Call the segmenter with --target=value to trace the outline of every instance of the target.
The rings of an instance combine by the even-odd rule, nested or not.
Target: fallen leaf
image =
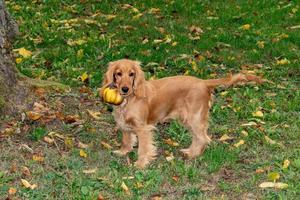
[[[148,13],[153,14],[157,14],[161,11],[160,10],[159,8],[150,8],[148,11]]]
[[[24,166],[23,165],[21,169],[22,175],[23,175],[27,177],[30,177],[31,175],[31,173],[28,167]]]
[[[88,148],[88,145],[83,143],[79,141],[77,145],[78,147],[79,148],[84,149]]]
[[[179,143],[175,141],[170,138],[169,139],[165,139],[164,142],[164,143],[169,145],[175,147],[179,146]]]
[[[67,42],[67,43],[69,46],[82,45],[86,43],[87,41],[83,39],[79,39],[75,40],[69,39]]]
[[[16,188],[11,187],[11,189],[10,187],[8,191],[9,195],[13,195],[16,194],[17,191]]]
[[[281,168],[286,169],[289,167],[290,163],[290,162],[287,158],[285,161],[284,159],[283,165],[284,166]]]
[[[87,110],[88,114],[96,120],[100,120],[101,118],[98,116],[102,114],[99,112],[92,111],[88,109]]]
[[[256,173],[259,174],[264,173],[266,171],[264,169],[258,168],[257,170],[256,168]]]
[[[88,156],[86,152],[85,151],[81,149],[79,153],[80,156],[84,158],[86,158]]]
[[[24,59],[20,57],[15,59],[16,64],[18,64],[22,62],[23,60]]]
[[[244,30],[248,30],[252,27],[251,26],[250,24],[246,24],[242,26],[241,25],[240,29]]]
[[[39,162],[43,162],[44,161],[44,157],[42,156],[37,155],[33,155],[32,158],[32,160]]]
[[[127,195],[130,195],[130,193],[129,189],[125,183],[123,182],[122,181],[121,187]]]
[[[87,82],[89,78],[89,74],[88,76],[87,72],[84,72],[80,77],[79,75],[79,79],[83,82]]]
[[[111,20],[112,20],[118,16],[110,14],[108,15],[106,15],[106,19],[110,21]]]
[[[83,49],[79,49],[77,52],[77,58],[80,59],[82,58],[84,54],[84,50]]]
[[[65,118],[66,123],[73,123],[79,121],[80,118],[79,115],[67,115]]]
[[[37,188],[37,185],[35,184],[30,184],[27,180],[23,179],[21,179],[21,182],[25,188],[29,188],[33,190],[33,189]]]
[[[242,130],[241,133],[242,134],[245,136],[248,136],[248,132],[244,130]]]
[[[172,161],[174,158],[173,154],[172,154],[170,155],[169,155],[165,157],[168,162]]]
[[[230,140],[234,139],[234,137],[231,137],[226,134],[225,134],[223,135],[222,135],[220,139],[219,140],[219,141],[223,141]]]
[[[40,113],[32,111],[27,111],[29,112],[26,112],[27,117],[32,120],[35,121],[41,118],[42,116]]]
[[[267,142],[268,143],[273,145],[278,143],[267,136],[265,136],[265,139]]]
[[[257,123],[252,121],[249,122],[241,125],[242,126],[257,126]]]
[[[259,41],[258,40],[257,45],[259,48],[264,48],[265,46],[265,42],[263,41]]]
[[[54,143],[54,139],[51,138],[47,136],[46,135],[43,139],[44,141],[50,144],[53,144]]]
[[[127,177],[122,177],[123,180],[129,180],[134,179],[134,176],[125,176]]]
[[[244,140],[241,140],[237,143],[233,145],[236,147],[238,147],[244,144],[245,143]]]
[[[74,147],[74,139],[70,137],[66,137],[64,140],[64,142],[66,146],[66,147],[70,148],[70,149]]]
[[[257,111],[253,113],[252,112],[252,116],[257,117],[263,117],[264,116],[262,111]]]
[[[290,61],[288,59],[284,58],[285,59],[277,60],[276,63],[278,65],[285,65],[290,63]]]
[[[277,172],[271,172],[268,174],[268,178],[270,181],[274,181],[274,182],[280,178],[280,174]]]
[[[112,149],[113,147],[109,144],[103,141],[101,141],[101,144],[107,149]]]
[[[98,200],[105,200],[105,198],[101,195],[103,194],[99,193],[97,199]]]
[[[144,187],[144,185],[140,182],[136,182],[135,184],[135,188],[139,189]]]
[[[172,179],[176,182],[178,182],[180,177],[178,176],[172,176]]]
[[[92,168],[94,169],[83,170],[83,173],[86,174],[91,174],[96,173],[97,169],[98,168]]]
[[[18,48],[20,49],[16,49],[12,50],[15,51],[19,53],[19,54],[25,58],[27,58],[31,56],[32,56],[32,52],[28,50],[27,50],[24,48]]]
[[[277,182],[264,182],[260,184],[259,187],[262,188],[271,188],[284,189],[288,187],[288,184],[279,182],[275,183]]]

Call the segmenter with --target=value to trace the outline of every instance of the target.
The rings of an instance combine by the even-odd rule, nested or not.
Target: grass
[[[57,109],[57,102],[63,101],[65,105],[63,112],[67,114],[78,114],[83,121],[82,125],[77,126],[59,121],[51,124],[28,120],[22,121],[12,120],[17,133],[4,137],[0,144],[0,197],[7,198],[9,188],[17,188],[17,193],[11,196],[23,199],[96,199],[100,193],[105,199],[145,199],[149,198],[178,199],[237,199],[242,198],[273,199],[297,199],[300,195],[300,139],[300,92],[299,88],[300,74],[300,32],[298,27],[300,19],[300,5],[298,1],[146,1],[130,1],[130,6],[121,1],[73,1],[69,0],[59,1],[33,1],[11,0],[6,2],[11,13],[19,24],[21,33],[14,44],[14,49],[23,47],[32,52],[32,56],[24,58],[16,52],[17,66],[20,72],[32,78],[55,81],[71,86],[75,90],[87,86],[94,94],[101,84],[102,77],[108,62],[125,57],[141,61],[148,78],[159,78],[172,75],[187,74],[203,78],[223,77],[228,73],[245,70],[262,76],[272,82],[257,86],[249,85],[226,89],[220,88],[216,89],[215,102],[211,111],[209,132],[214,140],[203,155],[194,160],[185,160],[179,153],[180,148],[188,146],[191,140],[190,135],[176,121],[160,125],[156,135],[157,145],[160,153],[157,160],[144,170],[138,170],[128,164],[136,160],[136,150],[126,158],[120,158],[112,154],[112,150],[117,148],[121,133],[113,133],[114,122],[110,114],[102,104],[88,105],[82,99],[70,98],[65,101],[56,97],[46,99],[53,109]],[[267,175],[272,171],[280,174],[279,181],[289,184],[288,189],[261,189],[257,185],[268,180]],[[40,138],[51,132],[57,132],[68,138],[64,140],[56,139],[56,145],[43,142]],[[92,120],[85,112],[86,108],[103,111],[100,121]],[[79,140],[88,145],[86,158],[79,156],[80,149],[76,145]],[[33,190],[24,188],[20,183],[21,177],[39,186]],[[224,133],[234,138],[223,143],[218,140]],[[170,139],[179,143],[179,147],[165,144],[163,139]],[[32,175],[26,176],[22,171],[23,166],[28,167]],[[287,158],[290,162],[288,169],[283,169],[282,164]],[[83,170],[96,168],[96,172],[84,175]],[[121,186],[123,181],[128,187],[131,194],[127,194]],[[42,156],[45,160],[37,161],[32,159],[32,155]],[[110,143],[113,149],[107,149],[100,142]],[[172,153],[175,158],[169,162],[164,158]],[[263,117],[252,116],[257,111],[263,111]],[[87,80],[80,79],[85,72],[90,76]],[[254,126],[243,126],[250,122],[256,122]],[[243,145],[234,147],[241,140],[245,141]],[[28,144],[32,152],[21,145]],[[276,143],[271,145],[265,136]]]

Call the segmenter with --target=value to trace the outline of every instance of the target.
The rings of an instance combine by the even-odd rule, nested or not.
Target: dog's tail
[[[254,75],[238,73],[239,74],[230,75],[230,76],[226,78],[214,79],[204,80],[205,83],[208,87],[213,88],[214,88],[221,85],[228,86],[226,87],[234,85],[238,83],[249,82],[261,83],[265,82],[259,77]]]

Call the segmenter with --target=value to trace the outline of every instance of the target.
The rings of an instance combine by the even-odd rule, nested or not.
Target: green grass
[[[24,47],[34,54],[17,64],[17,68],[24,74],[30,77],[46,80],[53,80],[69,85],[75,89],[84,85],[90,87],[94,92],[99,88],[108,62],[126,57],[132,59],[141,61],[148,79],[154,76],[158,78],[186,73],[201,78],[223,77],[228,73],[244,70],[252,71],[273,82],[255,86],[248,85],[225,89],[221,88],[216,89],[215,102],[211,110],[209,132],[213,139],[212,143],[201,156],[194,160],[185,160],[179,153],[179,149],[189,145],[192,137],[176,121],[159,126],[156,136],[157,145],[160,153],[157,160],[144,170],[138,170],[128,164],[126,158],[120,158],[112,154],[112,150],[103,148],[100,141],[105,141],[117,149],[115,141],[120,142],[120,135],[112,133],[114,122],[109,112],[103,112],[102,121],[91,120],[84,112],[89,106],[77,106],[83,102],[72,99],[63,112],[71,114],[79,114],[85,122],[78,127],[63,123],[58,126],[41,124],[37,122],[18,122],[14,127],[31,127],[0,141],[0,197],[7,197],[7,191],[11,186],[17,189],[16,196],[22,199],[96,199],[99,193],[106,199],[147,199],[157,196],[167,199],[238,199],[242,197],[253,197],[259,199],[297,199],[300,195],[300,142],[300,92],[299,88],[300,76],[300,28],[290,28],[299,25],[300,17],[300,1],[182,1],[129,1],[133,7],[126,8],[124,1],[74,1],[38,0],[34,1],[12,0],[6,2],[10,11],[20,26],[20,34],[13,45],[14,49]],[[85,150],[89,157],[83,158],[78,155],[80,150],[74,144],[72,148],[59,139],[56,145],[50,145],[39,139],[51,131],[59,132],[76,141],[82,141],[90,146]],[[266,175],[270,172],[277,172],[281,175],[278,181],[289,184],[288,189],[262,189],[257,186],[268,179]],[[28,144],[35,154],[41,155],[45,158],[44,162],[32,161],[32,152],[22,148],[20,144]],[[38,184],[38,188],[32,190],[23,188],[20,183],[21,178]],[[162,140],[170,138],[179,143],[179,147],[166,145]],[[224,133],[234,138],[224,143],[218,140]],[[27,166],[31,172],[30,178],[21,173],[22,166]],[[89,76],[89,81],[82,82],[79,78],[86,71]],[[200,27],[203,33],[190,32],[190,26]],[[283,161],[287,159],[292,163],[286,170],[282,168]],[[165,158],[168,153],[173,153],[175,159],[168,163]],[[128,156],[131,163],[137,158],[136,150]],[[82,170],[97,168],[95,173],[85,175]],[[251,115],[259,109],[265,115],[260,118]],[[126,194],[121,186],[123,181],[128,187],[131,194]],[[266,142],[265,135],[281,145]],[[257,122],[256,126],[242,126],[250,121]],[[290,62],[281,65],[276,62],[286,58]],[[244,140],[244,145],[233,147],[239,140]],[[256,173],[256,169],[269,169],[262,173]],[[241,27],[246,24],[251,25],[247,31]],[[47,102],[55,107],[57,101]],[[158,8],[160,12],[154,13],[152,8]],[[14,162],[17,170],[10,170]],[[247,130],[248,137],[240,133]],[[104,105],[91,107],[96,110]],[[198,41],[190,38],[199,36]],[[38,142],[30,140],[30,135]],[[16,58],[23,57],[16,53]],[[166,42],[166,37],[172,40]]]

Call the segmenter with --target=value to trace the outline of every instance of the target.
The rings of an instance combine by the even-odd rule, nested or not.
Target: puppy
[[[178,76],[168,77],[157,80],[146,81],[139,62],[126,59],[122,59],[114,62],[110,62],[108,69],[104,77],[102,91],[112,83],[116,86],[119,92],[124,99],[122,103],[114,108],[114,117],[118,127],[122,130],[122,144],[120,149],[114,152],[120,155],[125,155],[132,150],[137,136],[138,142],[138,159],[135,163],[136,168],[144,168],[156,155],[156,147],[154,146],[153,133],[156,124],[171,119],[177,119],[192,133],[192,143],[188,148],[180,150],[189,158],[193,158],[201,154],[204,150],[206,146],[211,140],[207,134],[208,124],[209,110],[211,106],[212,92],[215,87],[220,85],[229,86],[242,82],[253,81],[259,83],[263,82],[260,78],[254,75],[236,74],[227,78],[203,80],[190,76]]]

